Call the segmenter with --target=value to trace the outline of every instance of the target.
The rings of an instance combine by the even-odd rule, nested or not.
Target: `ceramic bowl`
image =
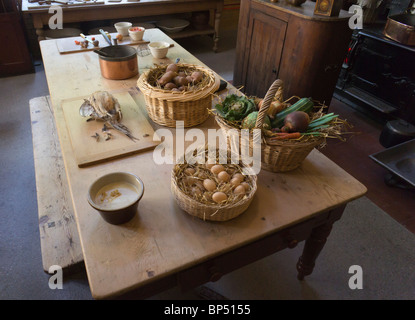
[[[46,40],[48,40],[60,38],[74,37],[79,36],[79,35],[82,31],[80,29],[74,28],[64,28],[62,29],[48,29],[44,31],[44,36]]]
[[[128,22],[118,22],[114,24],[115,29],[116,27],[117,32],[123,36],[128,36],[129,34],[128,30],[131,26],[132,28],[132,23]]]
[[[144,185],[141,179],[135,175],[127,172],[114,172],[100,177],[93,182],[89,188],[87,198],[89,204],[100,213],[101,217],[107,222],[111,224],[121,224],[130,221],[136,213],[138,204],[144,193]]]
[[[145,33],[145,28],[143,27],[132,27],[128,29],[129,35],[132,40],[136,41],[140,41],[143,39],[144,31]]]
[[[170,44],[166,42],[152,42],[148,44],[149,49],[154,58],[156,58],[161,59],[166,57]]]
[[[166,19],[157,22],[157,26],[164,31],[168,33],[176,33],[181,31],[189,25],[190,23],[189,21],[182,19]]]

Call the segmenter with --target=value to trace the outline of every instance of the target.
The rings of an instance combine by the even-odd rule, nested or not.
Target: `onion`
[[[284,125],[281,130],[284,132],[303,132],[307,130],[310,120],[309,115],[306,113],[302,111],[295,111],[290,113],[286,116],[284,121]]]

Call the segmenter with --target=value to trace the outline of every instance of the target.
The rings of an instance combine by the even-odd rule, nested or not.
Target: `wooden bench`
[[[83,256],[71,199],[57,132],[55,125],[52,108],[49,97],[38,97],[30,100],[30,111],[32,126],[33,147],[37,194],[40,240],[44,272],[49,272],[49,268],[53,265],[60,265],[65,273],[72,273],[80,270],[84,267]]]

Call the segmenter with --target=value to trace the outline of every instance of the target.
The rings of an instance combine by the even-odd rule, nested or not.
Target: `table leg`
[[[36,32],[36,34],[38,37],[38,41],[45,40],[43,27],[43,23],[41,18],[37,15],[31,15],[32,19],[33,26]]]
[[[43,28],[37,28],[36,31],[37,37],[38,35],[38,40],[39,42],[46,39],[44,35],[44,31]]]
[[[302,255],[299,259],[297,263],[297,269],[298,273],[297,277],[299,280],[303,280],[305,276],[310,275],[313,271],[315,264],[315,262],[320,253],[323,248],[332,229],[332,227],[335,221],[339,220],[345,208],[345,205],[331,211],[329,220],[324,224],[318,226],[314,228],[305,243]]]
[[[216,52],[217,52],[218,48],[219,34],[219,29],[221,14],[223,8],[223,4],[222,1],[214,11],[215,18],[214,23],[214,31],[215,29],[214,37],[213,41],[214,41],[213,51]]]

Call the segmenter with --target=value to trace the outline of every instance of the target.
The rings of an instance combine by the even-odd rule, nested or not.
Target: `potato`
[[[190,76],[186,76],[186,78],[188,82],[189,83],[193,83],[193,78]]]
[[[183,86],[187,86],[188,82],[186,78],[184,77],[177,76],[174,78],[174,82],[178,87]]]
[[[172,63],[173,64],[169,64],[166,69],[166,71],[172,71],[176,73],[178,72],[179,68],[176,64]]]
[[[180,76],[175,76],[172,81],[175,82],[173,83],[177,85],[175,86],[179,86],[179,82]]]
[[[172,83],[174,82],[170,82],[164,85],[164,89],[169,90],[174,89],[172,88],[177,88],[176,84]]]
[[[192,79],[193,77],[193,82],[196,83],[200,82],[201,81],[203,76],[201,72],[197,71],[194,71],[191,75]]]
[[[177,75],[176,72],[171,71],[167,71],[158,81],[159,84],[163,86],[169,82]]]
[[[182,71],[180,72],[178,72],[178,76],[182,77],[186,77],[186,73]]]

